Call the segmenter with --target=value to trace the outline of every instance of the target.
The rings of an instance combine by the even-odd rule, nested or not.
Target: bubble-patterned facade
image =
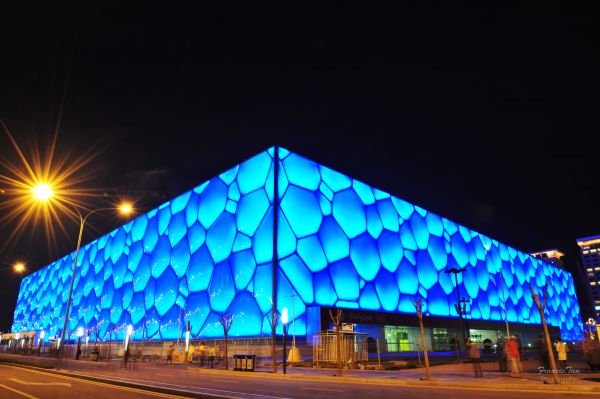
[[[127,325],[134,325],[133,339],[174,339],[182,336],[185,323],[190,320],[193,337],[222,337],[218,316],[225,313],[235,315],[230,336],[252,336],[271,335],[270,317],[274,301],[278,312],[285,307],[294,308],[296,334],[306,335],[308,310],[322,306],[414,314],[413,298],[424,298],[424,313],[431,316],[456,317],[454,281],[443,271],[454,267],[466,269],[458,278],[461,295],[472,299],[469,317],[476,320],[504,321],[504,302],[509,322],[535,324],[541,323],[529,286],[541,293],[549,281],[547,322],[559,328],[564,339],[579,339],[583,329],[571,274],[451,221],[286,150],[271,148],[81,248],[78,264],[69,323],[70,333],[82,326],[100,338],[123,338]],[[45,330],[48,337],[59,333],[64,318],[74,254],[67,255],[22,280],[12,331]],[[278,215],[277,241],[276,298],[272,298],[273,277],[273,209]],[[275,178],[279,194],[275,202]]]

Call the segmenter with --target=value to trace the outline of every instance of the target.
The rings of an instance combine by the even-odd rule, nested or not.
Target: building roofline
[[[565,256],[565,253],[556,248],[550,248],[552,249],[547,249],[534,252],[530,253],[530,255],[534,256],[540,254],[545,254],[543,253],[550,254],[555,253],[560,257]]]
[[[592,243],[600,243],[600,235],[596,235],[594,236],[590,236],[576,239],[577,242],[579,246],[586,245],[588,245]]]

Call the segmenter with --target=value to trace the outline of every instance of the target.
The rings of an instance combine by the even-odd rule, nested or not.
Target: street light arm
[[[107,210],[119,209],[115,207],[108,207],[91,210],[83,218],[81,213],[77,207],[75,207],[75,212],[79,215],[80,223],[77,245],[73,262],[71,281],[70,283],[69,292],[65,314],[65,318],[61,335],[60,345],[57,364],[57,370],[60,370],[64,350],[65,340],[65,333],[68,326],[69,314],[72,301],[72,294],[74,285],[74,281],[76,277],[76,271],[78,259],[84,227],[87,220],[91,215]]]

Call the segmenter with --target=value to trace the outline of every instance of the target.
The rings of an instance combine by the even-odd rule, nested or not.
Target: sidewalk
[[[377,371],[373,370],[343,370],[343,377],[336,376],[337,370],[329,368],[316,368],[288,367],[287,374],[283,374],[280,366],[277,374],[273,374],[271,367],[259,366],[255,372],[226,371],[221,369],[209,369],[183,364],[176,364],[165,368],[183,378],[199,374],[211,374],[235,376],[239,378],[256,379],[290,379],[328,382],[409,386],[453,387],[458,388],[484,390],[552,391],[600,393],[600,373],[594,373],[576,362],[571,365],[577,373],[560,375],[561,384],[553,384],[552,375],[541,375],[536,371],[537,361],[528,361],[523,365],[526,369],[522,379],[498,372],[496,363],[483,363],[484,379],[474,378],[471,364],[448,364],[431,367],[431,381],[422,381],[425,373],[424,368],[413,369]],[[116,381],[115,376],[122,366],[122,361],[100,362],[67,359],[64,363],[64,370],[60,373],[71,374],[83,374],[107,381]],[[56,363],[56,359],[52,358],[6,354],[0,354],[0,361],[4,360],[26,362],[40,367],[53,367]],[[162,362],[138,362],[136,365],[138,373],[164,367]],[[155,381],[155,384],[148,384],[149,388],[159,388],[163,381]],[[544,378],[550,383],[543,383]]]
[[[541,374],[537,369],[537,361],[524,361],[525,373],[520,377],[498,372],[496,363],[481,363],[485,374],[483,379],[474,378],[472,366],[468,363],[439,365],[430,367],[431,380],[427,381],[423,380],[425,373],[425,368],[395,370],[391,371],[361,370],[343,370],[342,377],[337,376],[337,369],[323,368],[288,367],[286,375],[282,374],[282,370],[279,366],[277,374],[273,374],[271,367],[259,367],[254,373],[189,367],[187,371],[195,373],[231,375],[242,376],[250,378],[288,378],[320,381],[371,384],[452,387],[493,390],[560,391],[587,392],[600,392],[600,373],[591,372],[584,363],[573,363],[572,373],[559,375],[560,384],[555,384],[552,374]]]

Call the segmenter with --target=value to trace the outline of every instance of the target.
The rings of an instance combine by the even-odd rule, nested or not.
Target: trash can
[[[234,364],[233,369],[236,371],[255,371],[255,359],[256,355],[252,354],[233,354]]]
[[[248,354],[246,355],[245,356],[245,366],[244,371],[254,371],[255,369],[255,359],[256,355],[252,354]]]
[[[242,363],[243,361],[244,355],[238,354],[234,354],[233,357],[234,361],[233,370],[236,371],[242,371],[243,369]]]

